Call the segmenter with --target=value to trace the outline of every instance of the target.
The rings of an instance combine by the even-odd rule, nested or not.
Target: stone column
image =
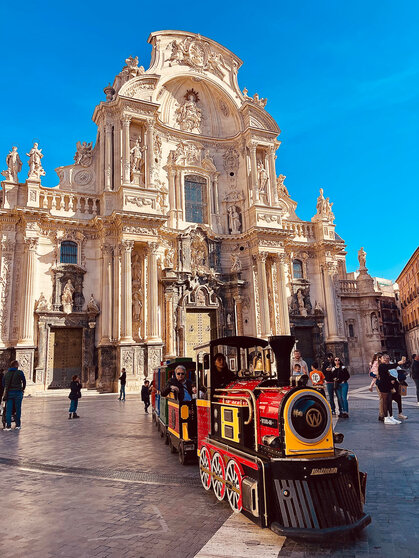
[[[259,194],[257,176],[257,169],[256,150],[256,146],[254,145],[249,146],[251,157],[251,179],[252,183],[251,187],[253,192],[253,203],[259,202]]]
[[[243,297],[238,295],[237,295],[233,297],[235,302],[236,318],[236,335],[241,336],[245,335],[244,334],[243,325]]]
[[[112,132],[113,128],[111,123],[106,123],[105,126],[105,190],[109,192],[112,188]]]
[[[172,168],[168,168],[169,190],[169,212],[170,216],[169,225],[171,227],[175,227],[177,205],[176,204],[176,184],[175,179],[176,171]]]
[[[147,151],[147,158],[146,179],[145,177],[146,183],[146,187],[152,185],[153,181],[154,154],[154,122],[150,121],[149,120],[147,128],[147,141],[146,145]]]
[[[129,186],[130,182],[130,128],[131,118],[125,115],[122,120],[123,134],[123,154],[122,152],[123,160],[123,183]]]
[[[14,257],[15,243],[5,238],[1,243],[0,276],[0,346],[6,347],[8,343],[10,335],[10,318],[12,314],[12,289],[13,273]]]
[[[149,246],[148,257],[147,255],[148,263],[148,283],[149,287],[148,300],[148,341],[160,341],[158,318],[158,278],[157,257],[158,247],[157,243],[151,243]]]
[[[107,244],[102,244],[102,300],[101,323],[101,344],[105,344],[109,343],[112,336],[112,259],[112,247]]]
[[[327,334],[327,342],[332,342],[339,341],[337,319],[337,312],[333,277],[337,272],[337,265],[333,262],[327,262],[324,267],[324,284],[326,308]]]
[[[185,218],[184,210],[182,186],[181,181],[181,171],[177,169],[175,178],[176,190],[176,199],[177,217],[177,221],[176,226],[178,227],[179,220],[184,220]]]
[[[273,203],[276,204],[278,203],[278,195],[276,185],[275,157],[275,149],[272,145],[269,149],[268,162],[269,167],[270,185],[270,198]]]
[[[21,336],[18,344],[32,346],[34,343],[33,333],[34,323],[34,285],[36,274],[35,270],[36,266],[36,251],[38,243],[38,238],[25,238],[26,250],[26,264],[24,272],[22,310],[22,325]]]
[[[120,335],[120,307],[121,303],[120,292],[120,261],[121,251],[119,246],[114,249],[113,268],[113,286],[112,309],[113,313],[112,320],[112,336],[115,340],[119,339]]]
[[[278,287],[280,307],[280,335],[290,335],[290,326],[288,304],[287,298],[286,283],[286,253],[278,254]]]
[[[271,334],[269,310],[268,297],[268,291],[266,271],[266,260],[269,253],[264,252],[257,254],[257,261],[258,279],[259,289],[260,311],[261,329],[261,333],[262,337],[266,337]]]
[[[175,346],[174,342],[175,338],[174,323],[173,316],[174,318],[173,307],[173,299],[174,295],[171,290],[165,292],[166,310],[166,357],[170,358],[175,356]]]
[[[121,241],[122,259],[121,282],[121,342],[129,343],[133,343],[132,332],[132,282],[131,259],[131,253],[135,242],[128,240]]]

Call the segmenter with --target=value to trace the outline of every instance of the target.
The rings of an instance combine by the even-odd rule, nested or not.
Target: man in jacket
[[[125,397],[126,379],[126,369],[124,368],[122,368],[121,373],[121,375],[119,379],[120,383],[120,394],[118,400],[122,400],[125,401]]]
[[[175,369],[174,376],[170,378],[165,388],[161,392],[161,396],[167,396],[171,392],[177,395],[178,402],[188,401],[192,401],[192,384],[190,380],[186,379],[186,368],[182,365],[178,365]]]
[[[2,382],[4,389],[4,396],[7,397],[6,410],[6,431],[11,431],[11,421],[13,406],[16,411],[15,416],[16,429],[20,431],[21,425],[21,409],[24,390],[26,386],[26,379],[23,371],[18,369],[19,364],[17,360],[14,360],[3,378]]]
[[[299,350],[295,350],[294,353],[294,357],[291,362],[291,368],[294,369],[294,364],[299,364],[301,368],[301,374],[309,375],[309,372],[308,367],[306,361],[303,360],[301,353]]]

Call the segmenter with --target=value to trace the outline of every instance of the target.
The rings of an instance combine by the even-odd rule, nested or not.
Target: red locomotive
[[[199,469],[203,486],[207,491],[212,488],[218,500],[227,499],[233,511],[243,513],[262,527],[268,527],[280,535],[307,538],[314,540],[330,535],[345,535],[362,529],[372,521],[363,511],[365,496],[366,475],[359,472],[357,458],[352,452],[334,447],[343,440],[342,434],[333,434],[331,409],[323,395],[314,388],[305,387],[296,378],[296,386],[290,385],[290,354],[295,340],[290,336],[276,336],[267,341],[249,337],[229,337],[211,341],[207,346],[198,348],[198,365],[201,395],[206,394],[197,400]],[[215,367],[214,358],[223,353],[234,374],[229,371],[228,384],[219,385],[224,373]]]

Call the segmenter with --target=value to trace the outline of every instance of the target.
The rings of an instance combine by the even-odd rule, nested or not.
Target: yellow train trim
[[[206,400],[202,400],[198,399],[196,401],[196,405],[202,407],[210,407],[210,401]]]
[[[169,432],[170,432],[178,438],[180,438],[180,434],[176,432],[176,431],[169,427],[168,428]]]

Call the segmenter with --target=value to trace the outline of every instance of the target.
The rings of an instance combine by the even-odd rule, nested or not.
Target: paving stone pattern
[[[21,432],[0,432],[0,462],[2,517],[0,524],[0,554],[1,558],[26,557],[85,557],[187,558],[195,556],[231,514],[227,503],[220,504],[200,487],[196,466],[182,467],[158,436],[150,415],[145,415],[138,396],[129,396],[124,404],[111,396],[83,397],[79,405],[80,420],[67,420],[68,399],[50,397],[24,398]],[[410,418],[401,426],[386,426],[377,420],[377,396],[367,391],[368,378],[354,376],[350,383],[350,420],[338,420],[336,430],[345,433],[344,446],[357,451],[361,469],[368,472],[367,511],[374,521],[357,540],[325,545],[309,545],[286,540],[279,556],[293,557],[339,556],[344,558],[364,556],[409,558],[419,556],[419,542],[416,527],[419,522],[419,453],[419,412],[412,389],[404,400],[404,411]],[[226,540],[225,557],[233,555]]]

